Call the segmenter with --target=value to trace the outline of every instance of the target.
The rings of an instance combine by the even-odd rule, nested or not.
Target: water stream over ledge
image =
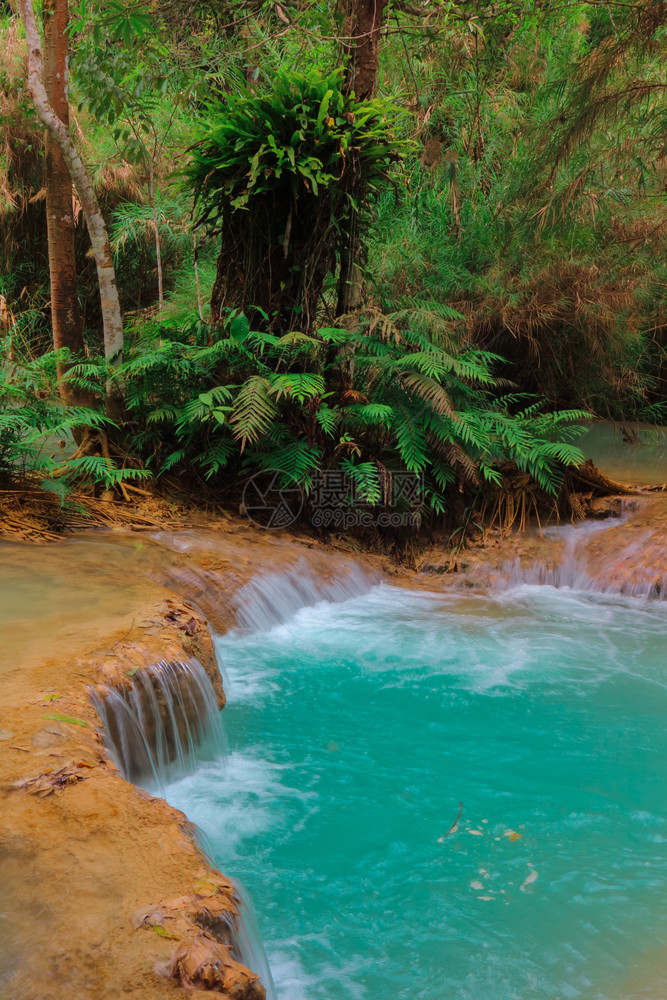
[[[128,780],[162,791],[168,781],[177,775],[192,772],[203,759],[223,760],[226,754],[226,737],[213,686],[200,663],[192,661],[161,662],[137,671],[125,689],[104,685],[90,691],[91,698],[102,721],[107,745],[115,764]]]
[[[339,590],[333,604],[314,588],[309,605],[294,600],[293,579],[260,580],[246,590],[244,627],[217,640],[218,655],[227,679],[230,755],[224,767],[212,762],[167,787],[167,797],[200,826],[217,865],[244,882],[253,896],[280,1000],[443,1000],[618,999],[667,995],[667,961],[647,978],[646,965],[667,940],[666,910],[667,677],[664,670],[667,604],[579,589],[573,574],[561,588],[525,581],[487,596],[442,595],[354,581],[347,601]],[[461,821],[449,834],[461,804]]]

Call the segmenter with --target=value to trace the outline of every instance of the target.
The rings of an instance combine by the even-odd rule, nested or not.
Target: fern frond
[[[457,420],[458,416],[448,393],[438,381],[425,374],[415,373],[400,376],[400,383],[413,392],[433,409],[438,415],[445,415],[453,420]]]
[[[362,462],[355,465],[351,459],[343,458],[340,466],[347,475],[354,486],[356,495],[363,501],[372,505],[376,505],[381,501],[383,493],[378,467],[374,462]]]
[[[325,391],[325,385],[323,377],[319,374],[305,373],[290,373],[270,376],[270,391],[279,400],[284,397],[295,399],[300,403],[313,398],[323,395]]]
[[[299,440],[288,437],[287,442],[273,448],[269,451],[255,452],[250,456],[253,462],[257,462],[262,471],[281,473],[283,483],[287,486],[295,484],[310,487],[312,480],[312,473],[319,465],[322,455],[322,451],[318,446],[312,447],[303,440]]]
[[[341,412],[339,408],[331,408],[324,402],[317,411],[315,416],[317,422],[324,432],[329,436],[333,436],[341,420]]]
[[[256,442],[265,435],[278,415],[278,408],[275,400],[271,393],[271,385],[269,380],[259,375],[253,375],[246,380],[241,387],[233,404],[229,421],[235,440],[240,442],[241,454],[247,445]]]
[[[393,428],[398,450],[406,469],[414,472],[423,470],[427,463],[427,444],[423,429],[419,426],[419,422],[414,413],[410,413],[403,405],[396,406]]]

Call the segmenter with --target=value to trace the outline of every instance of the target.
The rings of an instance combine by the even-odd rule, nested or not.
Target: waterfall
[[[663,544],[658,541],[651,530],[640,530],[630,539],[608,546],[596,544],[601,533],[614,527],[614,522],[560,527],[549,534],[563,541],[562,548],[551,560],[538,559],[526,566],[518,558],[504,563],[500,570],[502,587],[524,584],[549,586],[603,594],[611,594],[648,599],[664,600],[667,595],[667,562]]]
[[[201,664],[194,659],[185,661],[162,661],[136,672],[127,688],[108,686],[90,690],[90,696],[104,725],[105,741],[113,760],[127,779],[139,784],[150,784],[162,789],[169,778],[193,771],[201,758],[223,755],[226,749],[226,740],[214,689]]]
[[[130,684],[126,688],[107,686],[91,689],[89,693],[104,725],[106,745],[124,777],[138,784],[154,786],[164,793],[168,781],[195,770],[200,760],[226,754],[226,739],[213,686],[200,663],[192,659],[185,661],[161,661],[135,673]],[[242,885],[233,882],[238,908],[238,917],[223,915],[233,956],[240,963],[257,974],[266,991],[266,1000],[275,1000],[275,992],[270,969],[249,897]],[[206,852],[206,836],[199,830],[197,838]]]
[[[233,602],[238,624],[242,629],[253,632],[266,631],[289,620],[298,610],[321,602],[340,603],[368,592],[379,580],[379,576],[371,574],[357,566],[352,565],[327,578],[317,578],[303,559],[295,566],[283,571],[262,574],[255,577],[236,595]]]

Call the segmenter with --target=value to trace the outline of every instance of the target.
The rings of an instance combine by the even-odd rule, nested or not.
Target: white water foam
[[[298,799],[305,803],[314,796],[291,787],[283,781],[283,773],[291,769],[269,761],[262,756],[247,752],[232,752],[226,759],[201,763],[196,773],[184,776],[170,783],[168,793],[169,801],[184,811],[190,820],[203,831],[205,845],[214,833],[216,845],[223,845],[226,858],[233,860],[236,847],[242,840],[268,833],[275,820],[275,808],[277,800]],[[215,803],[217,820],[214,832],[210,827],[211,803]]]

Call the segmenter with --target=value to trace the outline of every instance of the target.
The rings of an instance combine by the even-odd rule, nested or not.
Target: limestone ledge
[[[13,959],[0,973],[0,1000],[66,1000],[101,1000],[122,997],[163,1000],[185,987],[239,1000],[264,1000],[265,992],[258,976],[237,962],[231,952],[233,926],[239,915],[234,886],[215,870],[198,847],[185,815],[123,779],[109,758],[86,688],[114,685],[122,689],[139,670],[164,659],[197,658],[214,686],[220,708],[226,700],[206,619],[188,602],[170,597],[133,616],[128,629],[109,638],[104,647],[73,659],[28,666],[20,691],[10,685],[0,733],[0,779],[3,783],[0,816],[0,877],[6,892],[0,907],[11,929],[6,949]]]

